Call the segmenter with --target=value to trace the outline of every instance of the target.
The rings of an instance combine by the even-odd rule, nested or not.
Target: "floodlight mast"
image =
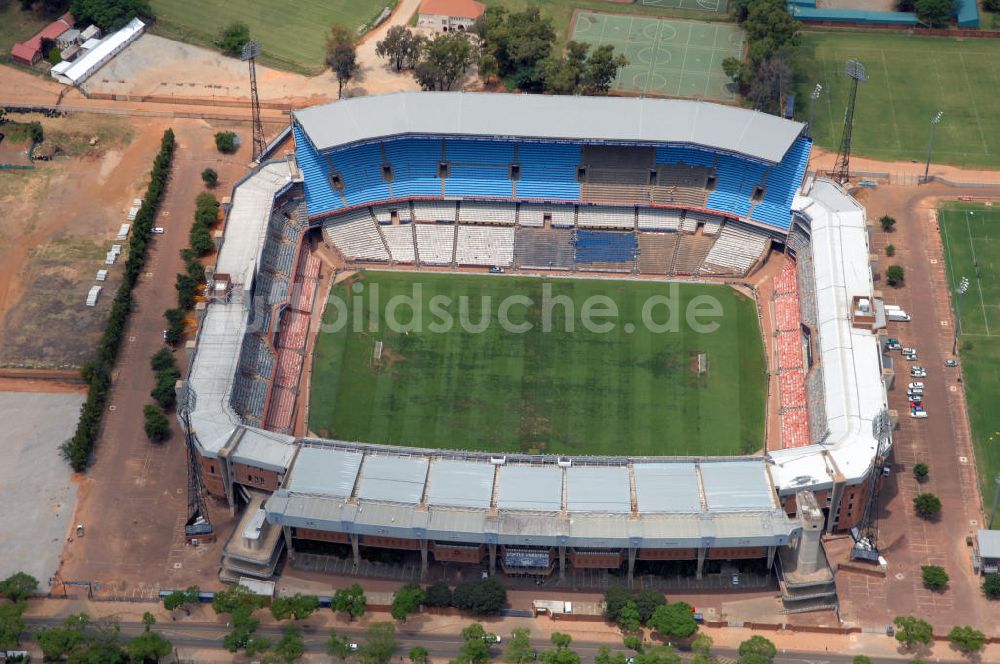
[[[248,62],[250,78],[250,85],[252,120],[253,146],[253,160],[258,161],[265,150],[265,144],[263,132],[255,69],[255,60],[260,56],[261,48],[259,43],[251,40],[244,44],[242,52],[241,59]]]
[[[932,158],[935,135],[937,126],[940,122],[943,114],[940,110],[931,121],[931,131],[929,143],[927,160],[923,179],[923,183],[927,183],[929,176],[929,167]]]
[[[890,433],[891,423],[887,409],[883,408],[872,421],[872,434],[877,444],[876,450],[867,480],[865,503],[861,518],[856,528],[852,529],[855,544],[851,553],[852,558],[874,563],[878,562],[878,527],[877,514],[882,476],[887,463],[891,445]],[[829,518],[834,519],[832,512]]]
[[[822,84],[817,83],[814,89],[810,95],[810,118],[808,128],[810,137],[812,137],[814,129],[815,107],[821,95],[823,88]]]
[[[845,116],[845,122],[840,146],[834,170],[834,178],[842,184],[848,181],[854,112],[856,103],[858,83],[867,81],[867,73],[862,63],[856,60],[848,60],[845,66],[845,75],[852,80],[848,105]]]

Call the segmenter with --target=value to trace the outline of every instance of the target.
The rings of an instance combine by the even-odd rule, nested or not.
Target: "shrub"
[[[168,419],[155,405],[148,404],[143,407],[144,423],[145,432],[150,441],[155,442],[161,442],[167,439],[170,434],[170,428]]]
[[[453,592],[445,582],[436,582],[426,589],[424,600],[424,605],[430,607],[443,608],[452,606]]]
[[[166,369],[176,368],[176,362],[173,354],[168,348],[162,348],[153,355],[150,362],[151,368],[155,371],[160,371]]]
[[[890,244],[885,247],[885,250],[886,256],[891,257],[895,256],[895,249],[894,245]]]
[[[926,518],[939,514],[941,510],[941,500],[936,496],[929,493],[922,493],[915,497],[913,502],[916,512],[921,516]]]
[[[970,626],[956,626],[948,633],[948,638],[951,644],[952,644],[965,654],[970,654],[975,653],[981,650],[986,641],[986,635],[982,632]]]
[[[988,11],[995,12],[1000,12],[1000,0],[983,0],[982,5],[983,9]]]
[[[894,228],[896,221],[894,218],[888,215],[883,215],[879,220],[880,226],[883,232],[891,232]]]
[[[498,615],[506,600],[506,588],[494,579],[485,579],[465,582],[458,585],[453,594],[453,606],[462,610],[468,611],[477,615]]]
[[[903,283],[905,274],[902,266],[894,264],[888,267],[885,273],[887,281],[890,286],[896,286]]]
[[[210,188],[214,188],[218,183],[218,174],[214,169],[210,168],[205,168],[201,174],[201,178],[206,185]]]
[[[921,567],[923,584],[927,588],[933,590],[939,590],[944,588],[950,579],[944,568],[936,565],[926,565]]]
[[[176,368],[166,368],[155,373],[156,383],[150,394],[164,410],[168,410],[174,406],[176,402],[175,384],[180,377],[180,371]]]
[[[896,626],[895,639],[909,649],[919,644],[924,645],[931,643],[933,636],[933,630],[931,625],[927,621],[911,616],[897,616],[892,623]]]
[[[218,39],[215,41],[215,45],[227,55],[241,55],[243,47],[250,39],[249,27],[245,24],[241,22],[232,22],[226,26],[220,31]]]
[[[235,152],[238,146],[237,141],[237,135],[231,131],[223,131],[215,134],[215,142],[217,149],[221,152],[228,154]]]
[[[916,479],[921,482],[925,481],[929,474],[929,466],[924,463],[916,463],[913,468],[913,474]]]
[[[1000,573],[994,573],[985,575],[981,588],[988,599],[1000,599]]]

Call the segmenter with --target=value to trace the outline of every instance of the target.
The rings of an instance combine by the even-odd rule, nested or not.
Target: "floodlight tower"
[[[957,299],[956,308],[956,322],[954,330],[953,345],[952,355],[957,355],[957,344],[961,331],[961,323],[962,307],[965,294],[969,288],[970,282],[968,278],[963,276],[956,288]]]
[[[943,112],[939,111],[931,121],[931,130],[929,144],[928,153],[923,182],[927,184],[929,172],[929,167],[932,157],[936,128],[942,118]]]
[[[815,107],[821,95],[823,88],[822,84],[817,83],[814,89],[810,95],[810,101],[811,99],[810,108],[809,133],[810,137],[813,136],[815,112]]]
[[[260,110],[260,105],[257,86],[255,68],[255,61],[261,54],[260,44],[255,41],[248,41],[243,47],[241,59],[248,62],[249,69],[253,134],[253,160],[257,161],[263,153],[265,146]]]
[[[877,442],[876,451],[867,480],[867,494],[863,514],[856,528],[851,530],[856,543],[851,552],[853,558],[877,563],[879,555],[877,544],[878,529],[877,512],[883,467],[887,461],[890,448],[890,422],[887,409],[883,408],[872,421],[872,434]]]
[[[848,60],[845,66],[845,73],[852,81],[848,105],[845,116],[845,121],[841,143],[834,171],[834,178],[842,184],[849,179],[849,165],[851,148],[853,121],[857,94],[858,84],[867,80],[867,75],[863,64],[855,60]]]

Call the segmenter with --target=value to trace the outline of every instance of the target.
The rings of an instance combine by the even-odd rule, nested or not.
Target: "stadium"
[[[295,151],[263,162],[235,186],[208,287],[179,408],[202,487],[244,515],[226,546],[222,578],[271,577],[284,554],[301,564],[334,554],[358,560],[378,548],[418,561],[422,571],[441,561],[511,575],[560,578],[570,570],[608,570],[631,578],[642,562],[678,562],[699,578],[721,562],[775,567],[789,611],[835,594],[819,533],[849,530],[861,521],[889,449],[874,436],[893,379],[892,362],[884,357],[886,316],[873,282],[866,211],[836,183],[806,173],[811,143],[801,123],[738,108],[697,101],[462,93],[403,93],[346,100],[296,111],[288,129]],[[426,344],[427,335],[403,333],[404,342],[378,327],[340,334],[342,357],[362,358],[373,385],[347,372],[321,391],[317,358],[326,340],[324,302],[339,289],[345,298],[370,280],[425,280],[526,293],[538,279],[585,289],[667,286],[733,292],[732,302],[751,302],[749,322],[702,353],[679,347],[678,356],[691,358],[690,373],[724,383],[735,375],[762,424],[750,423],[751,445],[724,426],[683,446],[644,431],[614,436],[617,426],[672,407],[669,373],[643,392],[664,395],[661,402],[630,409],[627,391],[599,455],[585,445],[559,447],[559,439],[585,437],[586,427],[567,434],[555,420],[526,438],[484,435],[509,421],[490,418],[491,392],[476,407],[474,424],[435,410],[433,426],[392,427],[393,420],[425,422],[407,385],[423,390],[439,368],[431,363],[397,381],[397,393],[378,396],[378,374],[398,343]],[[694,406],[704,422],[733,419],[724,390]],[[356,440],[339,440],[339,401],[364,412]],[[475,372],[460,372],[462,383],[441,394],[451,401],[476,382]],[[600,406],[603,388],[566,408],[573,413]],[[735,373],[735,364],[762,353],[765,369]],[[499,409],[510,409],[504,394],[525,378],[493,388]],[[320,437],[308,433],[321,413],[336,415]],[[411,406],[380,412],[381,404],[406,398]],[[747,349],[714,363],[737,340]],[[627,349],[625,375],[642,372]],[[485,346],[463,346],[462,354],[490,355]],[[557,398],[538,417],[555,417]]]

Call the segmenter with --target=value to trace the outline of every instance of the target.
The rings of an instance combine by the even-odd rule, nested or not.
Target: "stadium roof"
[[[777,164],[803,130],[804,124],[752,110],[693,100],[453,92],[406,92],[379,96],[358,97],[294,111],[294,118],[318,151],[399,135],[454,135],[490,138],[550,139],[601,143],[690,144],[741,155]]]

